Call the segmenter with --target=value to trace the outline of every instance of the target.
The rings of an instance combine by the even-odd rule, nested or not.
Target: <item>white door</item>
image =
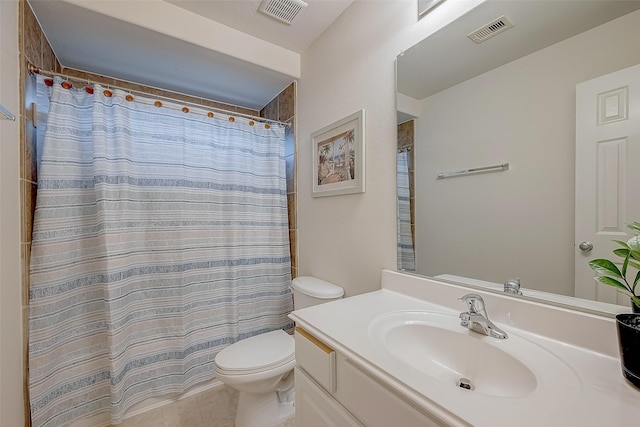
[[[599,301],[625,305],[630,305],[629,298],[617,292],[611,287],[598,283],[593,278],[595,273],[588,267],[588,261],[597,258],[606,258],[616,262],[620,259],[611,252],[619,246],[612,240],[628,240],[630,231],[625,227],[629,223],[640,220],[640,64],[613,73],[578,84],[576,88],[576,182],[575,249],[575,296]]]

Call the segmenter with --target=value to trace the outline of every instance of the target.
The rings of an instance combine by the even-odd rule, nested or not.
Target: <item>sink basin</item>
[[[374,345],[381,351],[387,353],[413,372],[420,374],[424,374],[467,392],[496,397],[523,397],[535,391],[540,387],[540,381],[533,368],[543,366],[550,375],[557,375],[562,384],[571,384],[573,372],[552,354],[541,347],[511,332],[507,340],[500,340],[471,331],[461,326],[459,318],[453,315],[424,311],[401,311],[384,314],[374,319],[369,326],[369,336]],[[574,377],[573,384],[578,381]]]

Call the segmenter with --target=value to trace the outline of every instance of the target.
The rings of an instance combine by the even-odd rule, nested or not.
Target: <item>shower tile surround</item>
[[[289,231],[291,246],[291,268],[292,278],[297,276],[296,178],[295,174],[296,146],[295,123],[296,99],[296,86],[294,82],[273,99],[269,104],[259,111],[186,95],[179,95],[158,89],[103,76],[68,68],[62,69],[37,20],[26,0],[19,0],[19,33],[18,38],[20,58],[20,183],[21,205],[21,249],[22,305],[24,370],[23,375],[23,389],[25,404],[25,425],[30,427],[28,388],[28,323],[29,267],[33,222],[37,185],[35,130],[26,108],[26,95],[31,99],[35,99],[34,88],[26,87],[29,63],[44,70],[62,72],[70,76],[91,80],[98,83],[116,85],[124,88],[192,103],[214,108],[291,123],[291,127],[286,130],[285,146]],[[212,426],[233,426],[217,419],[209,422],[203,417],[205,424],[193,424]],[[163,426],[161,421],[138,424],[126,423],[123,425],[144,425]],[[179,426],[187,427],[187,424],[173,424],[165,417],[164,426]]]

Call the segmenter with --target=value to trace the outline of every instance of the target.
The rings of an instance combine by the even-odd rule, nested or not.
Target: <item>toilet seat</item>
[[[237,342],[220,351],[215,358],[215,369],[218,373],[228,375],[248,375],[270,370],[291,363],[295,358],[295,347],[293,337],[282,330],[274,331],[254,336]]]

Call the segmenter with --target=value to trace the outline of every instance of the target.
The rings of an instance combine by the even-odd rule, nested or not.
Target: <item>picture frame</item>
[[[418,19],[420,19],[427,15],[427,14],[437,6],[443,2],[445,1],[443,0],[418,0]]]
[[[313,186],[312,197],[319,197],[360,193],[365,192],[365,137],[364,133],[365,117],[365,110],[363,109],[312,133],[313,177]]]

